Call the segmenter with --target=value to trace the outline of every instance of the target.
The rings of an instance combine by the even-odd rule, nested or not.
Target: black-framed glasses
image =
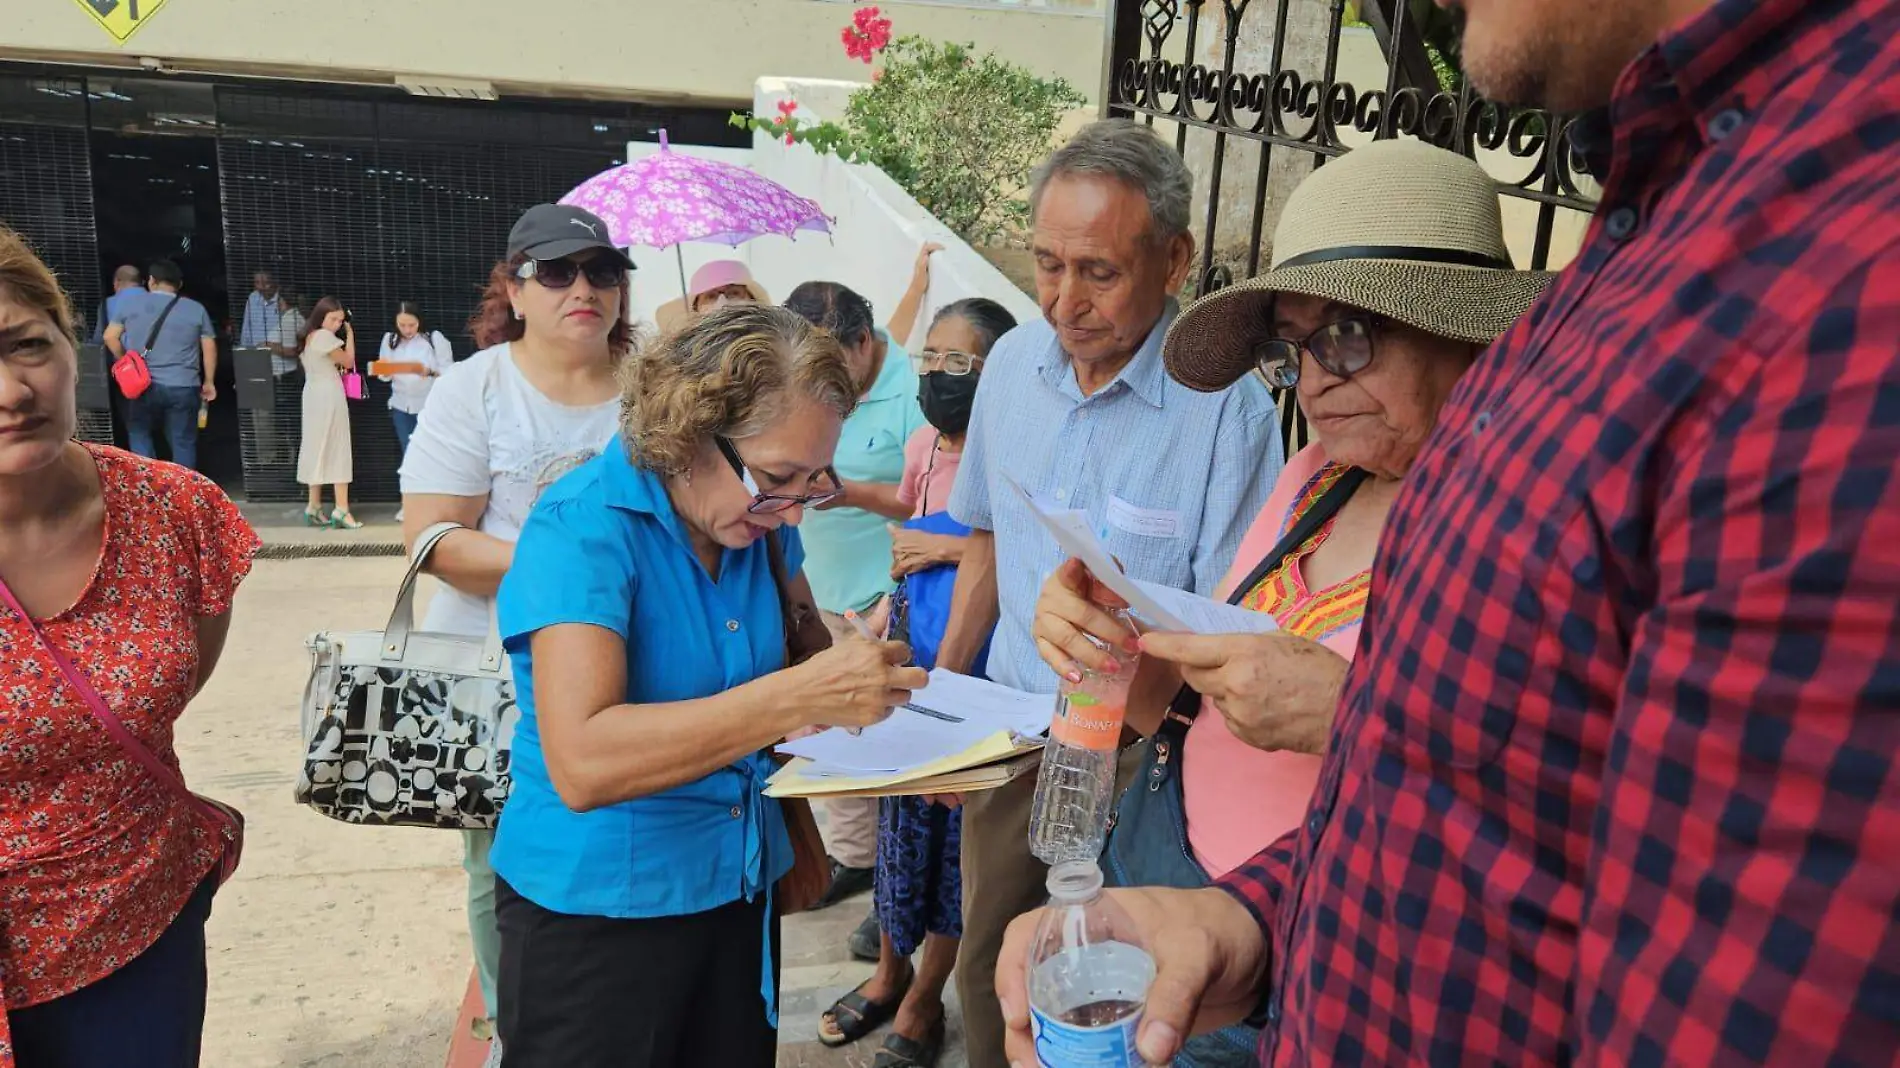
[[[954,350],[939,351],[927,349],[910,357],[914,369],[918,375],[940,372],[955,376],[965,376],[981,369],[985,359],[983,355]]]
[[[740,456],[731,441],[723,436],[714,435],[715,443],[744,486],[754,499],[747,509],[749,514],[777,514],[796,506],[817,507],[843,496],[842,483],[832,466],[828,465],[812,475],[812,483],[822,477],[829,481],[829,488],[803,495],[789,495],[766,493],[761,490],[750,468]]]
[[[591,286],[598,290],[615,289],[621,285],[626,275],[625,268],[618,262],[605,256],[596,256],[583,264],[571,259],[537,260],[531,259],[521,265],[515,273],[518,278],[524,281],[532,279],[549,289],[559,290],[571,287],[579,275],[584,272]]]
[[[1270,388],[1289,389],[1297,385],[1300,378],[1301,353],[1310,353],[1322,368],[1339,378],[1349,378],[1370,366],[1374,354],[1373,337],[1375,329],[1384,324],[1380,316],[1358,315],[1341,319],[1320,328],[1301,339],[1274,337],[1255,347],[1256,372]]]

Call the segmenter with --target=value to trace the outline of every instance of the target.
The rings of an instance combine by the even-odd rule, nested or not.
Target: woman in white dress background
[[[304,515],[308,525],[356,529],[363,525],[351,515],[348,494],[353,475],[353,459],[348,408],[342,377],[357,366],[353,329],[339,300],[326,296],[317,302],[307,324],[300,360],[306,379],[302,394],[302,422],[298,460],[298,481],[308,487],[309,495]],[[332,486],[336,506],[327,517],[323,514],[322,487],[327,484]]]

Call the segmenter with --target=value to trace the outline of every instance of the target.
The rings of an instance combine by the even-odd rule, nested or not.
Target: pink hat
[[[750,293],[758,304],[771,304],[770,300],[763,288],[753,279],[746,264],[736,260],[720,260],[707,263],[693,273],[688,289],[688,303],[708,292],[729,286],[744,286]]]

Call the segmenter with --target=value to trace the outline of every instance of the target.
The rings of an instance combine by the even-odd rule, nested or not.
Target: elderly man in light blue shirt
[[[997,681],[1023,690],[1055,693],[1059,679],[1038,657],[1030,626],[1041,584],[1064,556],[1010,485],[1012,481],[1042,498],[1085,512],[1132,576],[1209,595],[1232,561],[1244,532],[1263,505],[1284,461],[1274,402],[1251,378],[1221,394],[1197,394],[1167,377],[1160,349],[1194,253],[1187,222],[1193,180],[1180,157],[1144,126],[1112,119],[1085,128],[1037,171],[1031,197],[1037,290],[1045,321],[1028,323],[1005,335],[989,354],[949,511],[973,530],[959,570],[953,612],[937,663],[961,671],[995,625],[989,672]],[[992,986],[996,957],[1007,921],[1041,902],[1045,870],[1027,852],[1026,827],[1034,778],[1025,776],[1009,786],[969,797],[962,831],[964,935],[957,974],[971,1068],[1003,1068],[1003,1024]]]

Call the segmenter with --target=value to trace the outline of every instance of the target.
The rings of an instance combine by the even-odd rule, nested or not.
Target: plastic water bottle
[[[1138,1068],[1147,1064],[1136,1049],[1136,1034],[1155,973],[1153,960],[1133,931],[1128,915],[1102,894],[1103,875],[1096,863],[1079,861],[1060,864],[1051,870],[1047,884],[1052,900],[1043,913],[1028,961],[1028,988],[1038,1064],[1043,1068]]]
[[[1118,756],[1129,691],[1137,668],[1138,654],[1118,649],[1112,651],[1122,670],[1113,674],[1082,669],[1082,681],[1074,684],[1063,678],[1041,765],[1029,823],[1030,852],[1046,864],[1097,860],[1104,846],[1113,805]],[[1132,616],[1122,611],[1113,613],[1133,631]]]

